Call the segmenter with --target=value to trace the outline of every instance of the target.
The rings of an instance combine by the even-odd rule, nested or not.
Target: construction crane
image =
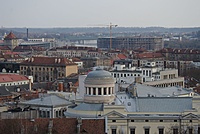
[[[104,26],[109,27],[110,37],[110,46],[109,47],[111,48],[109,48],[111,52],[112,48],[112,27],[117,27],[118,25],[110,23],[109,25],[96,25],[100,27],[100,26]],[[93,26],[94,26],[94,25],[93,24]]]
[[[112,27],[117,27],[119,25],[115,25],[111,23],[109,24],[110,36],[110,52],[112,49]]]

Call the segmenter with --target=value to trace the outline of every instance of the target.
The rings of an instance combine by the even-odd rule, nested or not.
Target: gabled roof
[[[185,115],[184,115],[180,118],[185,119],[197,119],[198,121],[199,117],[198,116],[192,113],[190,113]]]
[[[11,31],[4,39],[4,40],[8,40],[17,39],[17,38]]]
[[[47,96],[39,98],[24,102],[19,103],[22,104],[28,105],[41,106],[54,107],[59,106],[66,106],[72,103],[62,98],[55,95],[49,95],[51,96]]]
[[[128,117],[114,110],[104,115],[103,116],[103,117],[108,116],[106,117],[113,116],[119,118],[126,118]]]

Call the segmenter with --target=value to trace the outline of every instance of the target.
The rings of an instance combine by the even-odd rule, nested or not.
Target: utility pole
[[[116,27],[119,25],[114,25],[111,23],[109,24],[110,36],[110,52],[112,49],[112,28],[113,26]]]

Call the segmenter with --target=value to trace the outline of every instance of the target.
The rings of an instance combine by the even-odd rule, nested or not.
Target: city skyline
[[[112,0],[106,1],[107,0],[97,1],[87,0],[81,1],[77,0],[73,1],[69,0],[60,0],[56,1],[50,0],[43,0],[41,1],[37,0],[33,1],[21,0],[17,1],[12,0],[8,1],[1,1],[0,16],[1,19],[0,24],[1,27],[21,27],[42,28],[65,27],[92,27],[99,26],[99,27],[107,25],[111,22],[118,25],[120,27],[181,27],[199,27],[200,21],[200,8],[197,7],[200,5],[200,0],[175,0],[177,1],[169,0],[163,0],[162,2],[159,0],[150,0],[152,1],[144,0],[136,0],[116,1]]]

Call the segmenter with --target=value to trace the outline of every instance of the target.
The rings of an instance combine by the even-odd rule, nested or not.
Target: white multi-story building
[[[18,86],[28,84],[32,82],[32,78],[30,75],[29,77],[17,74],[6,74],[2,73],[4,74],[0,74],[0,86]]]
[[[173,134],[180,134],[184,133],[191,134],[196,134],[200,132],[199,113],[200,100],[199,96],[191,97],[177,97],[176,93],[180,93],[180,90],[174,89],[174,94],[169,96],[167,94],[169,93],[168,90],[172,91],[172,89],[166,89],[163,91],[161,87],[158,91],[155,87],[149,87],[152,88],[150,96],[149,94],[148,96],[149,88],[147,85],[145,90],[143,86],[143,91],[138,91],[139,95],[136,97],[131,95],[130,91],[122,92],[115,92],[114,97],[112,93],[110,94],[107,87],[113,87],[114,81],[109,73],[105,71],[98,70],[90,72],[87,76],[84,76],[85,80],[81,79],[82,84],[79,85],[79,89],[84,95],[83,99],[75,100],[76,106],[72,107],[68,107],[68,110],[64,113],[67,118],[94,118],[96,119],[101,118],[105,119],[105,133],[108,134]],[[110,100],[113,103],[106,103]],[[183,95],[187,92],[182,91]],[[91,91],[95,89],[95,95],[93,91]],[[96,93],[98,90],[98,96]],[[154,91],[155,88],[156,94]]]
[[[117,84],[122,82],[125,83],[130,83],[135,82],[142,83],[148,85],[159,87],[178,86],[184,87],[184,78],[178,76],[178,70],[176,69],[165,69],[161,67],[157,67],[155,62],[147,62],[145,66],[143,67],[132,67],[131,64],[126,67],[125,65],[119,64],[114,64],[114,68],[111,72],[112,75],[115,79]]]

